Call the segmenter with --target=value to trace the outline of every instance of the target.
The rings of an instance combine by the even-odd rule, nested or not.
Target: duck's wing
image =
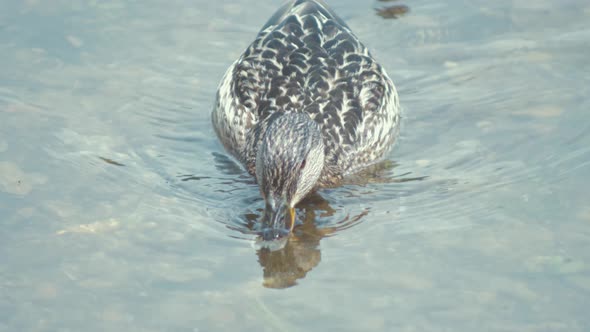
[[[381,156],[391,143],[392,132],[398,119],[397,93],[391,81],[381,67],[343,21],[327,8],[323,2],[308,0],[297,0],[284,5],[265,25],[255,40],[228,70],[219,88],[216,109],[213,119],[216,130],[226,148],[248,166],[248,160],[252,160],[253,149],[248,150],[247,137],[254,134],[249,130],[275,112],[305,112],[322,126],[326,148],[329,173],[334,174],[346,173]]]
[[[302,89],[309,59],[318,62],[316,55],[321,47],[321,32],[318,28],[311,30],[301,20],[304,16],[333,20],[333,25],[347,27],[345,23],[332,12],[322,1],[312,0],[298,0],[285,3],[267,22],[262,28],[257,37],[236,62],[232,64],[225,74],[218,88],[216,102],[212,117],[214,128],[225,148],[242,162],[246,164],[246,142],[250,129],[273,112],[285,106],[288,96],[302,95]],[[292,78],[289,71],[297,68],[296,79]],[[318,73],[313,73],[314,82],[319,81]],[[309,38],[304,39],[308,34]]]

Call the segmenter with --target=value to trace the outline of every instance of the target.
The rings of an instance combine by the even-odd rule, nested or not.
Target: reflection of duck
[[[399,124],[399,103],[395,87],[383,69],[374,59],[345,23],[320,1],[310,0],[298,0],[287,3],[268,21],[255,40],[244,53],[227,71],[218,89],[216,106],[212,116],[215,131],[227,150],[238,159],[257,180],[266,203],[263,236],[266,240],[279,238],[290,233],[293,228],[295,215],[294,206],[315,188],[338,185],[345,176],[355,173],[380,159],[394,143]]]
[[[284,288],[294,286],[298,279],[304,278],[309,271],[318,265],[321,259],[321,252],[319,248],[320,239],[324,236],[321,229],[316,228],[315,224],[312,222],[306,222],[298,228],[298,234],[290,237],[284,247],[278,250],[272,250],[266,247],[260,248],[257,252],[259,262],[263,269],[264,286],[270,288]],[[306,229],[303,233],[299,231]]]
[[[347,228],[356,223],[367,214],[366,210],[355,216],[349,216],[340,222],[328,227],[318,227],[316,221],[319,215],[331,215],[336,211],[320,195],[311,195],[300,204],[303,222],[294,230],[293,235],[289,237],[283,247],[275,251],[264,246],[257,250],[258,260],[263,270],[263,286],[270,288],[285,288],[296,285],[298,279],[303,279],[307,273],[319,264],[321,260],[321,253],[319,245],[322,238],[330,235],[341,229]]]

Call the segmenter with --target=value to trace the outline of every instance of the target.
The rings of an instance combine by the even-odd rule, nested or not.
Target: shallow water
[[[387,163],[364,182],[322,191],[299,206],[296,233],[282,251],[259,250],[252,231],[263,204],[254,181],[226,156],[209,123],[216,85],[231,62],[238,57],[280,2],[270,1],[203,2],[35,1],[3,0],[0,15],[0,243],[0,331],[329,331],[589,331],[587,309],[590,298],[590,125],[587,112],[590,107],[590,4],[586,1],[409,1],[410,12],[396,20],[377,17],[375,9],[392,3],[352,1],[328,1],[372,51],[396,82],[404,110],[402,134]]]

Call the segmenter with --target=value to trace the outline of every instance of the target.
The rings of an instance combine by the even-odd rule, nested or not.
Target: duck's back
[[[275,112],[305,112],[321,126],[326,150],[326,168],[319,183],[327,185],[342,177],[374,162],[386,152],[395,140],[399,121],[399,106],[396,90],[384,71],[344,22],[319,1],[300,0],[287,3],[268,21],[255,40],[244,53],[228,70],[219,88],[216,108],[213,113],[214,126],[225,147],[253,172],[257,139],[252,139],[256,126],[264,126],[269,115]]]

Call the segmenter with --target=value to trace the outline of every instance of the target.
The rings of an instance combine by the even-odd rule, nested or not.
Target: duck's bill
[[[281,204],[274,208],[267,206],[265,210],[263,223],[263,227],[261,236],[264,241],[271,241],[288,236],[293,230],[295,223],[295,210],[287,205],[285,204]]]

